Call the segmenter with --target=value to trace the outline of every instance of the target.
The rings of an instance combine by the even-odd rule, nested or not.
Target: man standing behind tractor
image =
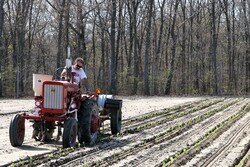
[[[74,78],[74,82],[79,85],[83,92],[83,88],[85,88],[85,92],[88,92],[89,85],[88,83],[87,76],[83,69],[82,68],[85,64],[83,59],[79,57],[75,59],[74,65],[72,65],[71,69],[72,70],[70,71],[75,73]],[[64,69],[61,74],[61,76],[65,76],[67,75],[67,71],[68,70]]]

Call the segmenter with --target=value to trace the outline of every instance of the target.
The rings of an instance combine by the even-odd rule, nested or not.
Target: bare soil
[[[67,149],[62,149],[62,143],[54,141],[45,143],[34,141],[31,137],[32,129],[30,121],[26,120],[25,125],[25,137],[23,145],[19,147],[12,147],[9,140],[9,123],[14,114],[26,111],[31,111],[34,106],[34,99],[0,99],[0,166],[20,166],[24,165],[31,166],[231,166],[235,163],[240,162],[239,157],[244,157],[243,152],[247,152],[245,148],[249,148],[250,138],[250,118],[249,109],[247,106],[250,101],[249,98],[198,97],[144,97],[134,96],[132,97],[115,97],[123,100],[122,114],[123,122],[122,133],[116,136],[111,135],[108,123],[102,128],[98,141],[94,147],[79,147]]]

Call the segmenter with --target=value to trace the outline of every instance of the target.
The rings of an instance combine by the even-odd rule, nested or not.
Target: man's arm
[[[61,74],[61,76],[66,76],[67,72],[67,71],[68,70],[64,69]]]
[[[68,68],[65,67],[62,72],[61,74],[62,75],[60,76],[65,78],[66,77],[70,78],[71,76],[71,68],[72,67]]]

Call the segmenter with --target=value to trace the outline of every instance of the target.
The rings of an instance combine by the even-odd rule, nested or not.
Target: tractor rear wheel
[[[21,146],[24,140],[25,132],[25,120],[21,115],[17,114],[16,115],[12,117],[10,124],[9,131],[9,136],[11,144],[13,147],[20,146]]]
[[[78,112],[78,118],[79,124],[78,122],[79,128],[79,132],[78,137],[79,143],[83,143],[84,141],[85,145],[87,145],[91,146],[94,145],[97,139],[98,131],[100,125],[99,116],[99,110],[96,102],[92,100],[86,100],[81,103],[81,106]]]
[[[118,110],[112,110],[111,113],[111,124],[110,122],[111,126],[111,132],[113,135],[119,133],[121,129],[122,119],[122,114],[121,109],[116,109]]]
[[[110,122],[111,126],[111,132],[112,134],[116,134],[120,132],[122,124],[122,114],[121,110],[122,106],[122,100],[112,99],[106,99],[105,103],[105,107],[110,113],[111,118]]]
[[[74,147],[76,143],[76,139],[78,128],[77,124],[77,120],[74,118],[70,118],[66,121],[65,121],[64,125],[63,138],[63,148],[72,147]]]

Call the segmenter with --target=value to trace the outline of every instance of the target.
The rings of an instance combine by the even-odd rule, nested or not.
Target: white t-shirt
[[[82,68],[78,69],[74,69],[74,66],[72,66],[71,69],[72,72],[75,72],[74,81],[75,83],[79,84],[80,80],[84,78],[87,78],[87,76],[83,69]]]

